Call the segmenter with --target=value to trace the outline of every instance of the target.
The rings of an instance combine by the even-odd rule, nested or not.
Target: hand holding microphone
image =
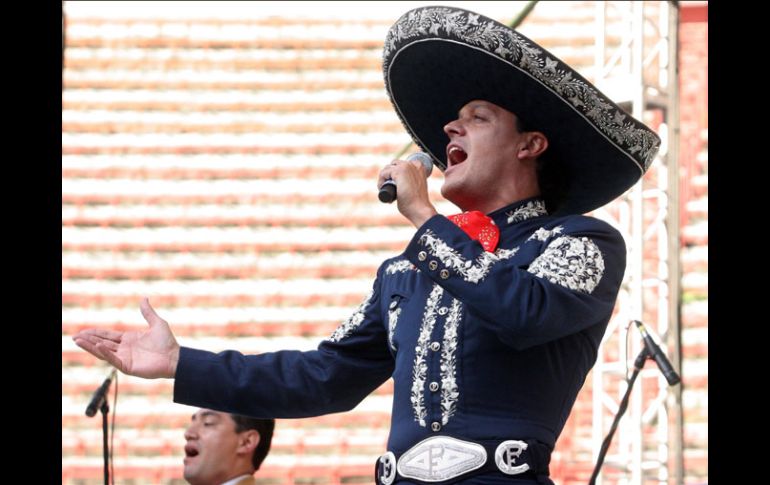
[[[396,183],[401,184],[397,204],[399,212],[411,222],[415,227],[419,228],[430,218],[437,213],[429,198],[426,179],[432,171],[433,164],[430,156],[425,153],[420,152],[409,155],[406,159],[407,163],[396,160],[382,170],[379,177],[380,187],[379,198],[382,202],[389,203],[396,199]]]
[[[378,196],[379,200],[384,203],[392,203],[397,197],[396,183],[391,179],[387,179],[380,188]],[[409,155],[406,159],[406,161],[419,161],[422,165],[426,179],[432,173],[433,163],[430,156],[423,152],[417,152]]]

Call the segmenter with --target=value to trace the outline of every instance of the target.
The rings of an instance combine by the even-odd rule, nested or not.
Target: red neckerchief
[[[500,231],[491,218],[478,211],[472,211],[448,216],[449,219],[465,232],[473,239],[479,241],[484,249],[489,252],[494,252],[499,240]]]

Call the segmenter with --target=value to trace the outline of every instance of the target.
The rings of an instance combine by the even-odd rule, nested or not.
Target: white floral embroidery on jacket
[[[507,223],[510,224],[532,218],[547,215],[548,213],[545,206],[545,202],[541,200],[533,200],[522,206],[508,212],[505,214],[508,216]]]
[[[529,265],[528,272],[537,276],[570,289],[584,293],[591,294],[599,283],[603,275],[605,269],[603,256],[596,244],[590,239],[586,237],[574,237],[566,235],[558,238],[549,243],[545,251],[541,254]]]
[[[436,320],[436,308],[444,290],[439,286],[435,284],[427,300],[425,309],[416,347],[415,359],[413,369],[413,378],[411,390],[411,400],[416,419],[421,427],[426,427],[426,422],[427,410],[424,403],[424,388],[427,377],[428,365],[426,361],[430,343],[431,336]]]
[[[462,304],[458,299],[453,299],[446,319],[445,326],[440,365],[441,375],[441,394],[442,424],[446,425],[455,412],[460,393],[459,388],[456,382],[456,369],[457,363],[455,357],[458,344],[458,331],[459,325],[462,315]]]
[[[474,260],[467,260],[447,244],[428,228],[418,240],[419,243],[427,247],[430,254],[439,259],[448,268],[454,269],[457,273],[461,275],[465,281],[473,283],[478,283],[484,279],[489,272],[492,266],[499,261],[508,259],[515,255],[518,251],[518,247],[511,249],[505,249],[499,248],[493,253],[485,251]]]
[[[417,269],[409,260],[401,258],[392,262],[386,267],[385,272],[387,274],[395,274],[400,272],[404,272]]]
[[[373,295],[373,291],[370,290],[364,300],[348,319],[337,327],[328,340],[332,342],[338,342],[342,339],[348,336],[363,322],[365,309],[369,303]]]
[[[533,240],[544,241],[553,236],[559,234],[563,231],[563,226],[558,226],[551,230],[548,230],[544,228],[540,228],[527,239],[527,241]]]

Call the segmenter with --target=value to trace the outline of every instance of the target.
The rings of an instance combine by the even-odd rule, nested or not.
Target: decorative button
[[[429,384],[429,389],[431,392],[435,392],[438,391],[439,387],[439,385],[438,383],[434,381]]]
[[[419,261],[425,261],[427,257],[427,253],[424,251],[420,251],[417,256]]]
[[[434,351],[438,351],[440,348],[440,343],[436,341],[435,341],[430,344],[430,350]]]
[[[438,311],[439,314],[443,316],[444,315],[448,312],[448,308],[446,307],[441,307]]]
[[[438,265],[437,261],[433,260],[429,262],[428,266],[430,270],[436,270],[438,266]]]
[[[398,304],[398,302],[397,300],[393,300],[392,302],[391,300],[389,307],[390,309],[394,309]]]
[[[449,277],[449,271],[446,269],[442,269],[440,272],[440,277],[443,279],[448,279]]]
[[[431,430],[435,432],[437,432],[441,430],[441,424],[438,422],[432,422],[431,425]]]

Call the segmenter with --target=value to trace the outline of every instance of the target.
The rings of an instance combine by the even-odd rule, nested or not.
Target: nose
[[[191,440],[197,437],[197,429],[195,424],[190,424],[185,430],[184,434],[184,438],[187,440]]]
[[[463,125],[459,119],[456,119],[451,121],[444,126],[444,131],[450,138],[454,135],[461,135],[465,134],[465,130]]]

